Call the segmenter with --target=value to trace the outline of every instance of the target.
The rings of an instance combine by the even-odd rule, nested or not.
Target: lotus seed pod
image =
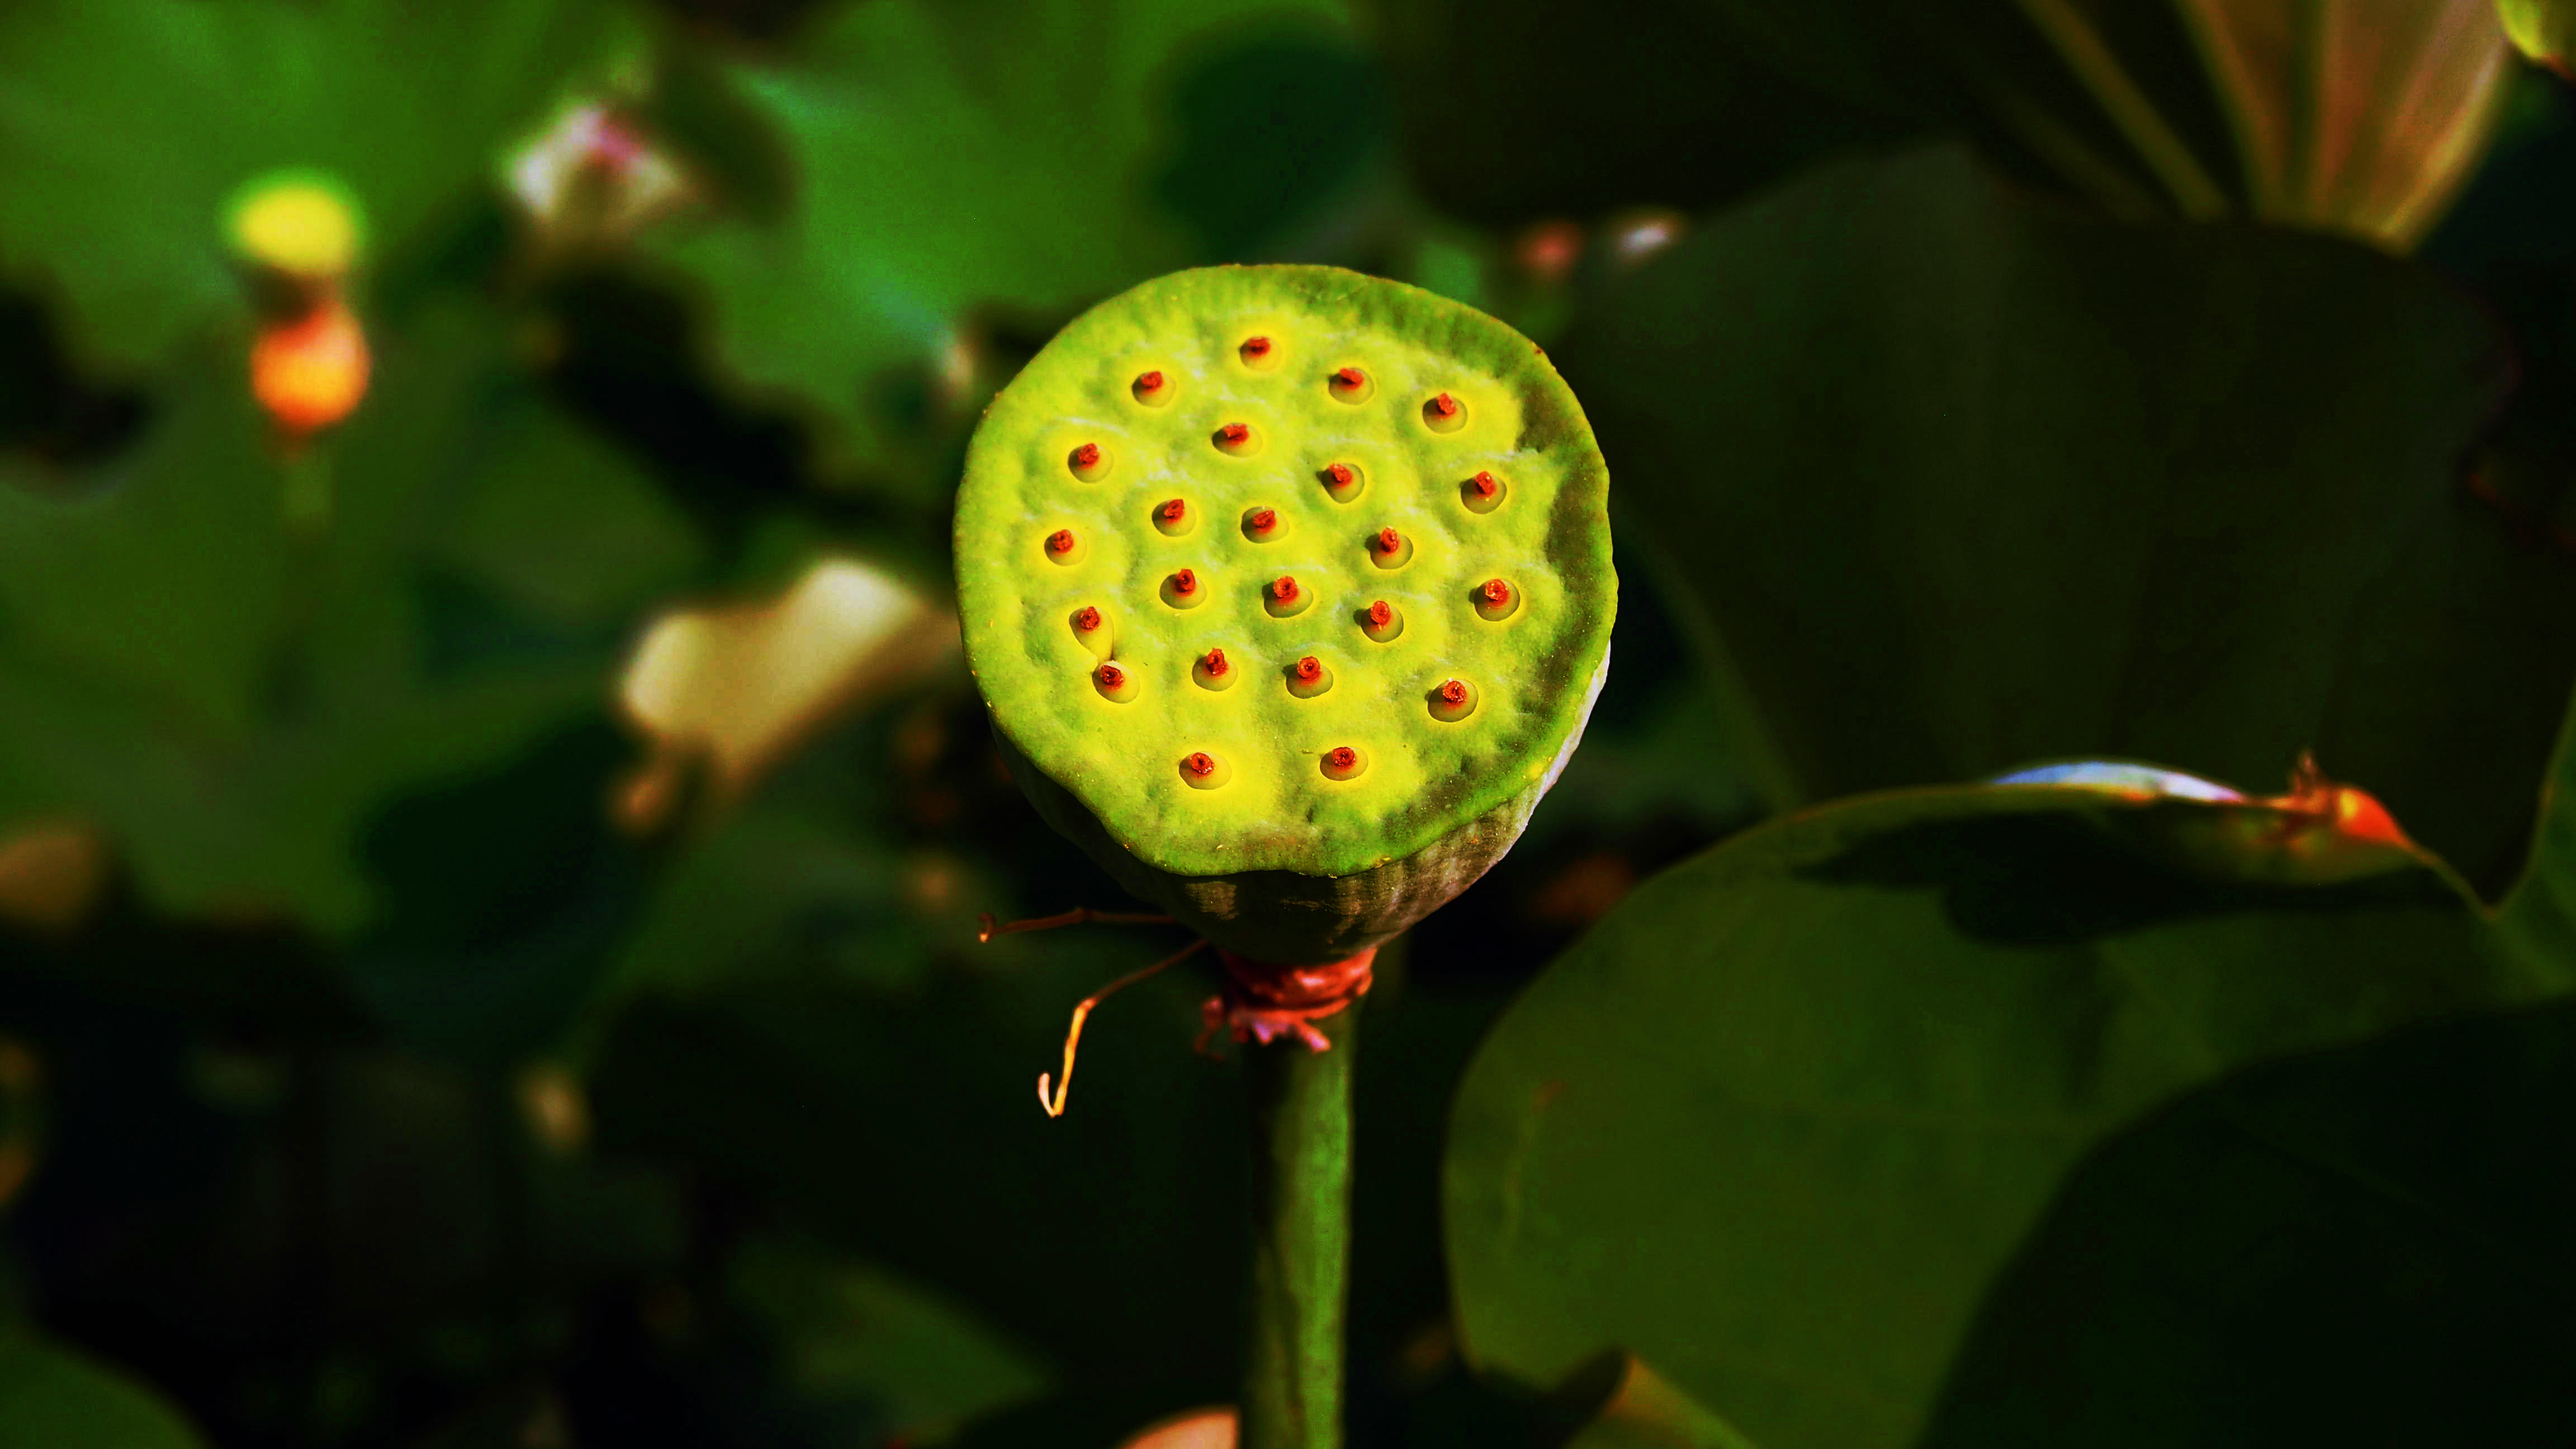
[[[343,277],[358,261],[364,233],[360,210],[354,196],[334,178],[319,171],[291,170],[262,175],[237,191],[227,207],[226,230],[231,245],[239,259],[302,279],[321,281]]]
[[[1577,402],[1540,351],[1499,321],[1417,289],[1322,266],[1204,268],[1160,278],[1100,305],[1064,329],[993,403],[972,443],[957,506],[955,544],[964,639],[1006,761],[1043,816],[1131,889],[1238,955],[1286,965],[1339,961],[1388,939],[1463,890],[1505,853],[1575,747],[1606,670],[1616,602],[1604,462]],[[1066,461],[1084,445],[1117,464],[1088,476]],[[1105,621],[1093,635],[1067,623],[1087,609]]]

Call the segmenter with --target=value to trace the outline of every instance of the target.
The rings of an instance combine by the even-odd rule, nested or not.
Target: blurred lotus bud
[[[2576,71],[2571,71],[2571,53],[2576,53],[2576,0],[2497,0],[2497,12],[2510,41],[2529,58],[2547,65],[2561,74],[2576,77]]]
[[[1561,218],[1533,223],[1516,237],[1512,249],[1513,261],[1527,280],[1542,287],[1553,287],[1566,281],[1581,258],[1586,240],[1583,228],[1577,223]]]
[[[1614,266],[1624,269],[1637,266],[1681,238],[1687,226],[1686,220],[1678,213],[1660,209],[1627,213],[1610,219],[1603,228],[1609,257]]]
[[[641,224],[670,211],[687,199],[691,188],[677,166],[630,121],[606,104],[588,101],[563,111],[550,128],[509,159],[507,182],[511,192],[549,249],[575,249],[621,241]]]
[[[74,822],[51,822],[26,826],[0,838],[0,923],[41,934],[64,934],[76,929],[88,916],[104,892],[110,859],[105,839],[91,826]]]
[[[301,438],[341,421],[358,405],[367,390],[370,368],[368,346],[357,318],[337,294],[328,295],[302,316],[265,326],[256,337],[251,356],[252,391],[261,406],[289,438]]]
[[[956,621],[894,577],[854,560],[821,560],[781,596],[766,602],[674,610],[651,625],[627,668],[619,693],[624,710],[656,743],[655,759],[625,795],[625,824],[650,829],[680,792],[662,786],[694,757],[706,759],[718,798],[737,797],[778,757],[820,727],[929,667],[958,647]]]
[[[2382,0],[2184,0],[2178,8],[2193,34],[2234,133],[2251,209],[2262,220],[2347,232],[2403,251],[2425,236],[2484,152],[2506,96],[2511,51],[2492,0],[2434,0],[2397,6]],[[2505,10],[2567,12],[2566,0],[2503,0]]]
[[[231,248],[242,262],[309,283],[334,283],[354,269],[360,259],[364,236],[361,212],[354,197],[332,177],[316,171],[298,170],[266,174],[239,189],[227,210],[226,231]]]
[[[1232,1406],[1218,1406],[1185,1412],[1149,1426],[1122,1444],[1119,1449],[1235,1449],[1238,1439],[1238,1413]]]

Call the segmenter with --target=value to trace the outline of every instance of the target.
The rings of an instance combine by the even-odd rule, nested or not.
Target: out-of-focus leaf
[[[713,311],[713,344],[722,363],[750,389],[790,401],[822,425],[826,470],[843,474],[876,461],[911,416],[937,407],[970,413],[983,399],[934,396],[979,307],[1050,317],[1194,259],[1199,231],[1222,244],[1310,218],[1317,198],[1282,183],[1309,171],[1311,188],[1337,173],[1330,160],[1375,142],[1374,116],[1354,128],[1320,96],[1311,115],[1281,105],[1296,89],[1235,99],[1268,119],[1253,132],[1277,151],[1242,154],[1240,145],[1195,152],[1178,113],[1196,66],[1231,64],[1266,45],[1353,56],[1333,0],[1112,0],[1072,7],[1018,0],[959,7],[930,0],[868,0],[841,6],[788,58],[731,65],[724,76],[782,137],[795,190],[783,220],[677,228],[660,245],[665,258],[702,283]],[[1199,220],[1168,205],[1171,186],[1221,197]],[[1174,154],[1195,156],[1208,174],[1159,179]]]
[[[2513,43],[2524,55],[2565,72],[2576,49],[2576,5],[2566,0],[2496,0],[2497,14]]]
[[[784,594],[762,602],[676,610],[654,622],[641,641],[620,685],[624,707],[672,759],[702,754],[711,760],[721,791],[738,795],[777,756],[845,709],[917,673],[957,648],[955,618],[885,571],[845,557],[817,560]]]
[[[775,1334],[786,1388],[813,1412],[840,1411],[859,1436],[935,1443],[968,1419],[1040,1393],[1048,1386],[1044,1367],[938,1296],[859,1261],[811,1244],[762,1238],[740,1249],[731,1274],[731,1291]]]
[[[105,828],[151,900],[170,909],[291,915],[330,931],[354,930],[370,913],[369,889],[352,846],[365,817],[390,793],[500,762],[550,728],[602,706],[626,623],[647,598],[686,582],[698,564],[696,536],[627,459],[547,407],[506,364],[492,324],[478,313],[438,311],[384,339],[376,393],[343,431],[284,464],[273,455],[234,361],[213,355],[189,364],[153,431],[80,497],[59,497],[0,479],[0,820],[73,813]],[[328,508],[318,526],[292,520],[289,492]]]
[[[162,361],[177,342],[245,305],[222,235],[226,200],[239,186],[281,167],[327,170],[357,198],[378,251],[393,247],[490,176],[503,143],[541,121],[558,90],[622,39],[621,11],[602,0],[476,0],[425,6],[394,0],[141,0],[104,6],[77,0],[29,0],[0,12],[0,68],[11,80],[0,100],[0,170],[12,179],[0,196],[0,272],[41,274],[68,301],[76,350],[88,360],[130,367]]]
[[[2253,1064],[2353,1045],[2412,1024],[2564,996],[2576,966],[2520,956],[2440,874],[2415,866],[2338,887],[2271,888],[2177,873],[2157,846],[2177,824],[2239,806],[2026,786],[1896,793],[1809,812],[1734,838],[1638,889],[1518,1001],[1478,1052],[1453,1116],[1446,1187],[1449,1249],[1468,1355],[1482,1365],[1546,1383],[1613,1345],[1644,1355],[1677,1386],[1768,1446],[1916,1443],[1989,1288],[2085,1158],[2168,1103]],[[2406,1191],[2347,1168],[2334,1139],[2291,1118],[2246,1150],[2322,1177],[2319,1212],[2367,1216]],[[2539,1315],[2561,1289],[2524,1271],[2510,1247],[2442,1255],[2484,1310]],[[2247,1405],[2206,1392],[2193,1438],[2218,1441],[2272,1414],[2260,1386],[2284,1331],[2226,1369]],[[2351,1412],[2420,1420],[2458,1396],[2437,1378],[2379,1376]],[[2385,1302],[2366,1321],[2283,1307],[2309,1339],[2346,1343],[2393,1331]],[[2545,1389],[2481,1378],[2480,1389],[2523,1396],[2497,1414],[2523,1413]],[[2533,1149],[2480,1137],[2462,1147],[2475,1160]],[[2067,1319],[2074,1326],[2120,1312],[2114,1303]]]
[[[2482,155],[2508,94],[2511,54],[2487,0],[2448,0],[2395,8],[2365,0],[2179,0],[2235,129],[2240,164],[2251,209],[2260,218],[2383,239],[2402,249],[2421,239]]]
[[[1753,1442],[1668,1382],[1632,1354],[1618,1357],[1616,1385],[1595,1416],[1565,1444],[1564,1449],[1754,1449]]]
[[[179,1415],[143,1386],[74,1352],[42,1342],[23,1331],[0,1329],[0,1445],[10,1449],[195,1449],[204,1442]]]
[[[2503,343],[2475,307],[2432,275],[2344,242],[2232,229],[2109,225],[2015,198],[1957,152],[1935,151],[1829,169],[1701,229],[1614,290],[1560,355],[1623,482],[1622,547],[1645,555],[1732,667],[1806,798],[1984,775],[2049,757],[2145,757],[2261,791],[2311,746],[2329,773],[2371,789],[2412,835],[2496,895],[2519,869],[2540,782],[2576,666],[2576,568],[2515,543],[2458,485],[2461,462],[2508,387]]]

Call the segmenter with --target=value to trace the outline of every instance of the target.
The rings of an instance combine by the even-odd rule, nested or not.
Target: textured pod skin
[[[1144,285],[1077,318],[994,402],[972,445],[955,521],[959,592],[967,650],[1009,764],[1042,815],[1120,879],[1236,953],[1285,964],[1336,960],[1388,938],[1461,891],[1506,851],[1575,746],[1606,669],[1617,595],[1606,512],[1607,471],[1579,406],[1538,349],[1496,320],[1414,288],[1324,267],[1224,267],[1175,274]],[[1065,623],[1086,607],[1117,619],[1115,660],[1140,686],[1129,700],[1108,700],[1084,680],[1100,659]],[[1241,672],[1232,687],[1209,690],[1191,671],[1215,647]],[[1087,443],[1118,461],[1114,471],[1084,479],[1064,462]],[[1479,471],[1509,480],[1502,507],[1469,507]],[[1203,753],[1226,763],[1223,786],[1197,785],[1182,762]],[[1078,562],[1048,556],[1044,540],[1068,528],[1086,541]],[[1514,607],[1503,616],[1477,606],[1489,580],[1509,580]],[[1447,680],[1468,683],[1476,703],[1462,718],[1440,703]],[[1177,497],[1204,526],[1172,532],[1160,512]],[[1378,601],[1402,614],[1392,638],[1368,623]],[[1327,768],[1345,745],[1368,759],[1356,776]],[[1136,378],[1162,375],[1151,403],[1134,396]],[[1404,541],[1399,562],[1378,545],[1390,528]]]

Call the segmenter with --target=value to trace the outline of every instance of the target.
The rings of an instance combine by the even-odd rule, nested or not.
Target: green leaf
[[[1044,1368],[934,1293],[812,1244],[759,1238],[740,1250],[730,1274],[731,1291],[758,1315],[777,1339],[786,1387],[808,1405],[845,1407],[873,1438],[897,1437],[930,1443],[947,1436],[968,1419],[1026,1399],[1049,1387]]]
[[[1755,1449],[1751,1441],[1661,1377],[1634,1355],[1619,1355],[1616,1361],[1617,1383],[1594,1417],[1564,1445],[1564,1449]]]
[[[167,909],[293,916],[330,932],[356,931],[371,913],[371,888],[352,845],[386,796],[502,762],[549,730],[602,707],[629,620],[648,599],[686,583],[700,563],[697,535],[628,460],[544,404],[509,366],[492,317],[440,310],[381,337],[374,392],[347,426],[289,462],[272,452],[236,361],[209,348],[193,353],[148,435],[67,496],[44,476],[0,470],[0,765],[0,820],[44,814],[90,819],[109,829],[150,899]]]
[[[2493,894],[2519,869],[2540,779],[2576,669],[2576,570],[2515,545],[2493,514],[2461,504],[2458,467],[2508,387],[2503,343],[2474,305],[2430,274],[2342,242],[2234,229],[2100,223],[2014,196],[1953,150],[1824,169],[1697,232],[1620,287],[1560,354],[1621,484],[1621,546],[1675,586],[1675,605],[1731,664],[1806,798],[1977,776],[2053,755],[2151,757],[2258,792],[2275,788],[2301,748],[2380,797],[2407,830]]]
[[[2352,1045],[2413,1024],[2565,996],[2576,969],[2517,954],[2437,871],[2413,864],[2337,887],[2259,887],[2260,864],[2216,878],[2176,842],[2212,838],[2202,823],[2247,807],[2034,786],[1901,792],[1812,811],[1737,836],[1632,893],[1515,1004],[1478,1053],[1457,1099],[1446,1171],[1448,1245],[1466,1351],[1481,1366],[1546,1383],[1613,1345],[1630,1349],[1766,1445],[1901,1445],[1921,1433],[1989,1288],[2087,1157],[2175,1100],[2255,1064]],[[2264,1149],[2339,1174],[2336,1146],[2288,1119]],[[2510,1276],[2480,1287],[2535,1314],[2548,1282]],[[2345,1176],[2329,1199],[2376,1202],[2367,1177]],[[2249,854],[2279,849],[2246,831]]]
[[[826,471],[844,474],[877,463],[932,406],[969,416],[985,399],[931,396],[934,375],[954,369],[977,308],[1048,319],[1192,260],[1201,244],[1248,247],[1307,219],[1376,144],[1380,126],[1332,0],[1120,0],[1074,7],[1010,0],[962,6],[926,0],[873,0],[841,6],[789,59],[729,63],[721,75],[776,131],[799,187],[784,218],[765,225],[728,221],[676,231],[659,243],[664,258],[704,286],[718,359],[748,389],[792,402],[823,427]],[[1360,117],[1335,116],[1337,102],[1360,106]]]
[[[144,0],[103,6],[76,0],[29,0],[0,14],[0,67],[12,82],[0,103],[0,169],[13,179],[0,198],[0,272],[43,274],[67,302],[76,350],[90,360],[128,368],[156,363],[215,318],[243,313],[246,301],[225,249],[225,207],[237,187],[282,167],[330,172],[357,197],[378,253],[394,249],[497,172],[505,142],[540,123],[555,94],[623,37],[605,0],[468,0],[425,7],[399,0]]]
[[[196,1449],[205,1441],[172,1409],[139,1384],[70,1350],[56,1347],[18,1331],[0,1329],[0,1445],[8,1449]]]
[[[2566,72],[2572,53],[2576,53],[2576,5],[2566,0],[2496,0],[2497,14],[2514,45],[2526,56]]]

